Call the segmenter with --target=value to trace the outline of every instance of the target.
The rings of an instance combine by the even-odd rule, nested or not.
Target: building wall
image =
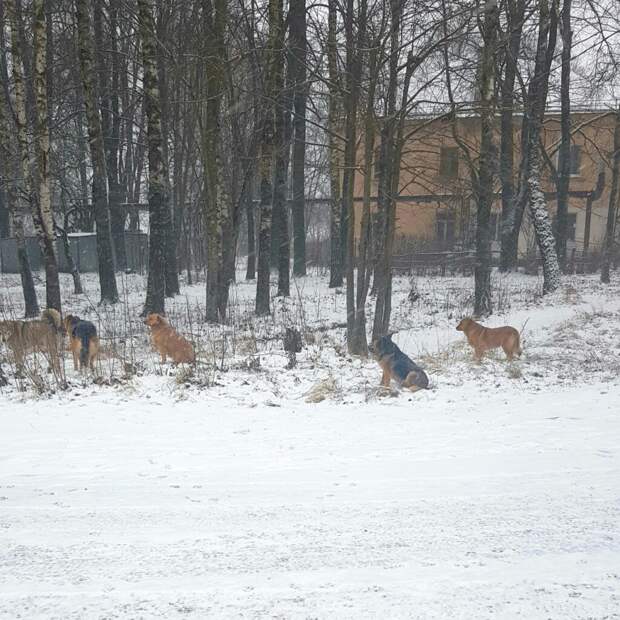
[[[418,239],[422,245],[441,247],[445,245],[438,237],[438,222],[447,212],[455,215],[455,236],[466,241],[473,235],[476,208],[472,196],[472,190],[466,158],[458,148],[450,122],[443,120],[430,120],[417,119],[407,122],[405,134],[407,138],[402,157],[397,214],[397,235]],[[571,177],[570,191],[584,194],[595,189],[600,168],[605,168],[605,185],[601,196],[593,205],[589,248],[596,249],[603,241],[611,180],[611,154],[613,147],[613,115],[604,113],[587,112],[572,114],[573,135],[572,144],[580,148],[580,164],[578,173]],[[477,166],[480,127],[477,117],[464,117],[457,120],[457,135],[470,151],[473,165]],[[571,195],[569,199],[569,213],[576,217],[574,242],[569,242],[569,252],[574,246],[579,250],[583,247],[586,195]],[[545,120],[543,128],[543,142],[551,160],[557,165],[557,149],[560,137],[560,116],[550,115]],[[440,173],[442,148],[457,148],[458,172],[453,176]],[[547,168],[543,180],[544,190],[551,193],[548,200],[549,209],[552,214],[556,211],[555,185]],[[526,212],[519,250],[524,252],[535,242]],[[356,223],[359,227],[364,180],[362,174],[357,174],[355,186],[356,206]],[[514,124],[515,166],[516,171],[520,161],[521,117],[517,117]],[[499,194],[492,207],[498,222],[501,210],[500,183],[497,177],[495,190]],[[360,143],[358,151],[359,170],[362,169],[364,144]],[[376,168],[373,172],[372,196],[377,197]],[[379,135],[375,143],[375,161],[378,155]],[[496,137],[499,167],[499,132]],[[444,151],[444,164],[448,159]]]

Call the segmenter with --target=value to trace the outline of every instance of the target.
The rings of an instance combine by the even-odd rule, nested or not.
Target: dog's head
[[[158,326],[167,324],[165,318],[159,314],[155,313],[148,313],[144,321],[144,324],[151,328],[157,327]]]
[[[65,334],[65,328],[61,316],[59,312],[53,308],[46,308],[41,314],[41,320],[47,322],[56,332],[61,334]]]
[[[465,331],[472,322],[472,319],[468,317],[462,319],[456,327],[457,332],[458,331]]]
[[[71,333],[76,324],[80,321],[79,317],[75,315],[67,314],[64,319],[64,325],[67,332],[67,333]]]
[[[378,359],[395,352],[397,349],[396,345],[392,342],[392,337],[395,332],[391,332],[386,335],[372,341],[369,347],[370,352]]]

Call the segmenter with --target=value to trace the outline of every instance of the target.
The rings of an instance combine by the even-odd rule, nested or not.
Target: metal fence
[[[98,270],[96,233],[72,233],[68,235],[69,239],[71,255],[79,273],[95,272]],[[125,243],[128,270],[139,273],[146,273],[148,266],[148,235],[141,232],[125,232]],[[17,254],[17,244],[14,238],[0,239],[0,271],[4,273],[19,273],[20,269]],[[27,252],[30,262],[31,268],[36,271],[44,268],[43,257],[36,237],[29,237],[25,239]],[[69,271],[68,265],[61,240],[56,240],[56,248],[59,270],[64,273]]]

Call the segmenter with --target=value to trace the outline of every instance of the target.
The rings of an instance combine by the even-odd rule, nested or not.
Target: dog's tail
[[[523,325],[518,335],[518,340],[517,342],[518,346],[518,350],[516,351],[515,352],[518,357],[522,357],[521,356],[523,352],[522,345],[522,339],[523,333],[527,324],[529,320],[529,316],[523,324]]]
[[[88,365],[89,357],[90,344],[93,338],[97,335],[95,326],[93,324],[84,322],[78,325],[75,329],[76,334],[80,339],[81,344],[80,351],[80,366],[84,367]]]

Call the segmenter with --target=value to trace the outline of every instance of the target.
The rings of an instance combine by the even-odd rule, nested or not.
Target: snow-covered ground
[[[250,318],[252,286],[241,282],[233,290],[235,321],[225,331],[197,324],[204,293],[203,286],[186,287],[169,309],[172,321],[195,338],[204,361],[201,370],[162,368],[151,353],[139,318],[141,279],[126,278],[121,307],[98,308],[82,298],[66,295],[65,308],[94,319],[113,350],[101,363],[99,385],[68,372],[69,390],[43,395],[19,391],[13,382],[0,391],[0,618],[48,618],[620,618],[620,280],[602,288],[594,277],[571,277],[554,297],[540,299],[538,279],[518,275],[494,279],[497,313],[488,323],[524,327],[524,359],[509,364],[496,354],[477,366],[454,325],[469,308],[472,281],[467,278],[416,279],[417,300],[409,301],[410,281],[396,280],[393,322],[399,345],[428,369],[432,390],[383,396],[376,391],[380,373],[374,362],[347,357],[342,327],[344,295],[328,290],[318,275],[298,282],[290,301],[276,300],[274,319],[255,321]],[[277,336],[287,324],[303,330],[306,346],[295,369],[288,370]],[[0,301],[4,314],[20,313],[17,280],[1,276]],[[95,282],[87,279],[88,298],[96,301]]]

